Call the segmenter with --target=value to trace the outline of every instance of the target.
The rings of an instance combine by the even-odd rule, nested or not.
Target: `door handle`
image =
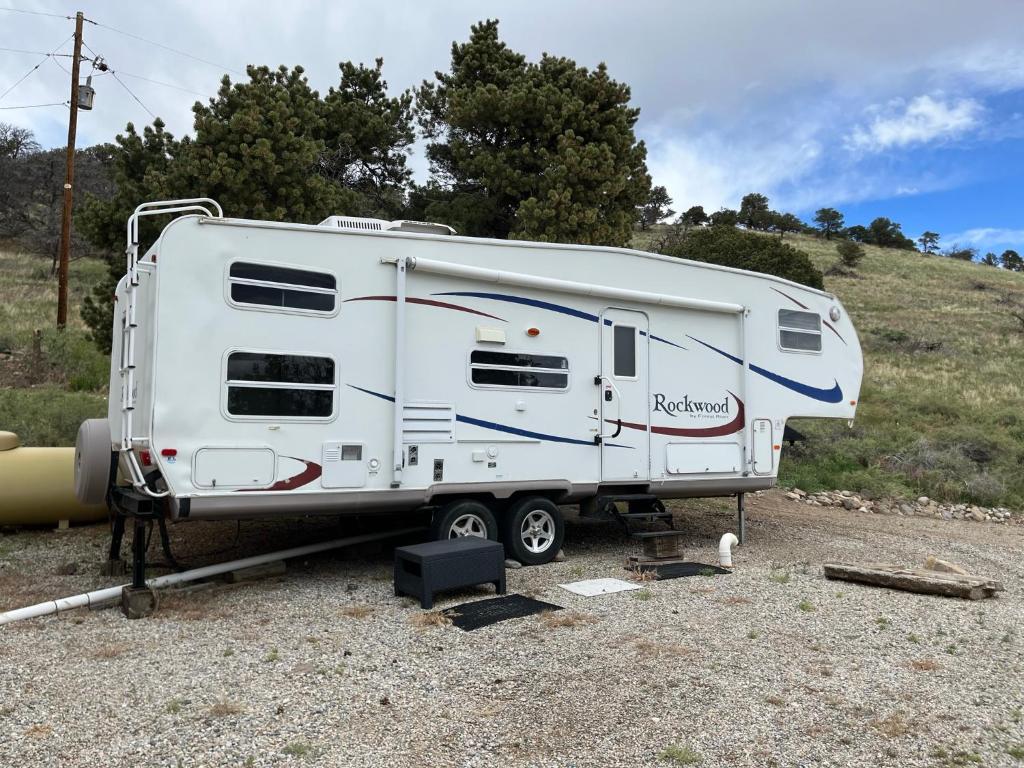
[[[606,434],[600,433],[594,437],[597,444],[604,438],[613,438],[618,436],[621,431],[621,412],[622,400],[621,393],[613,381],[608,376],[600,375],[595,378],[595,383],[606,382],[610,388],[605,390],[604,398],[606,402],[610,402],[614,399],[617,407],[617,413],[616,420],[617,428],[615,432],[611,434]],[[614,390],[614,398],[611,395]]]

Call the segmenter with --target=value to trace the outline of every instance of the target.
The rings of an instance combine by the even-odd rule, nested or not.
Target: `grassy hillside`
[[[856,423],[851,429],[845,422],[809,420],[793,421],[793,426],[811,437],[807,443],[784,449],[781,482],[807,489],[840,488],[880,495],[928,496],[946,500],[1024,507],[1024,324],[1010,313],[1015,310],[1024,316],[1024,275],[936,256],[865,246],[866,256],[854,276],[825,276],[825,288],[840,298],[857,327],[865,357],[865,376]],[[834,244],[811,236],[787,235],[786,242],[808,253],[820,269],[827,270],[838,261]],[[639,246],[659,235],[656,231],[638,236]]]
[[[16,431],[26,445],[73,445],[80,421],[106,413],[106,390],[109,371],[107,356],[100,354],[87,338],[79,313],[80,302],[106,269],[105,264],[94,260],[79,260],[71,264],[69,328],[62,335],[55,330],[57,282],[50,275],[50,262],[48,258],[20,253],[0,247],[0,430]]]
[[[826,289],[838,295],[856,323],[864,350],[866,370],[857,421],[852,429],[843,422],[804,420],[793,425],[810,436],[808,443],[785,449],[780,480],[806,489],[843,488],[875,495],[927,496],[1024,508],[1024,324],[1011,314],[1015,307],[1024,315],[1024,275],[912,252],[866,247],[866,256],[855,276],[825,276]],[[97,261],[79,261],[72,265],[72,326],[64,337],[52,330],[56,290],[45,258],[0,251],[0,429],[13,429],[32,445],[71,444],[81,419],[103,414],[108,361],[88,341],[78,313],[78,304],[106,267]],[[834,244],[811,237],[787,235],[786,241],[808,253],[825,271],[837,261]],[[647,247],[659,230],[638,233],[636,246]],[[34,329],[43,329],[38,350],[33,348]]]

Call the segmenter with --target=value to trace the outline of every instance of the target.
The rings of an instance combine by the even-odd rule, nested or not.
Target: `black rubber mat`
[[[515,594],[511,594],[462,604],[444,610],[443,614],[451,620],[453,625],[466,631],[471,631],[506,620],[525,617],[547,611],[559,610],[563,607]]]
[[[640,564],[639,569],[645,571],[655,571],[658,580],[695,576],[707,576],[732,573],[730,571],[717,566],[692,562],[684,562],[661,565],[647,564]]]

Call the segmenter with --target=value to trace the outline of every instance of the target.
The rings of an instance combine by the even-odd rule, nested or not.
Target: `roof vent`
[[[353,217],[335,216],[331,216],[320,222],[319,226],[327,226],[368,231],[382,231],[390,228],[390,222],[378,219]]]
[[[366,231],[399,231],[438,235],[456,235],[456,230],[449,226],[435,223],[406,220],[385,221],[380,219],[341,216],[330,216],[319,223],[319,226],[325,226]]]

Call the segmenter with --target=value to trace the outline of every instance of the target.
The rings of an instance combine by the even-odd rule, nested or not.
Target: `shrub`
[[[105,416],[107,411],[106,399],[103,395],[84,392],[68,392],[52,386],[44,386],[28,389],[0,389],[0,429],[16,432],[25,446],[73,446],[81,422],[88,418],[100,418]]]
[[[823,276],[806,254],[776,239],[727,227],[712,227],[691,230],[674,242],[666,245],[661,251],[666,255],[774,275],[818,289],[823,289]]]
[[[860,244],[853,241],[842,241],[835,246],[842,264],[846,267],[852,269],[856,268],[863,258],[866,253]]]

